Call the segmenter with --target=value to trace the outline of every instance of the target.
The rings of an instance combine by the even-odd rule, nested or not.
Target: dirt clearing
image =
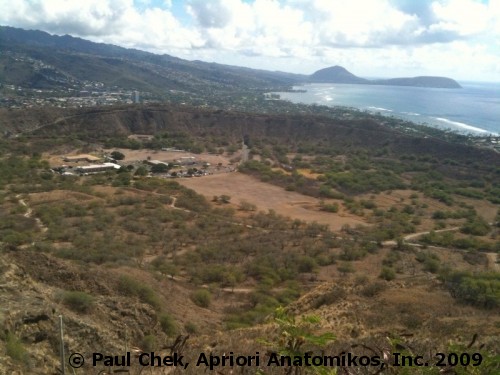
[[[353,226],[366,223],[358,217],[342,211],[338,213],[330,213],[319,211],[319,200],[315,198],[307,196],[294,192],[287,191],[279,187],[262,182],[252,177],[237,172],[222,174],[207,176],[201,178],[179,179],[175,180],[183,185],[194,190],[210,199],[214,196],[227,195],[231,196],[231,203],[238,205],[241,201],[245,201],[255,204],[258,210],[267,211],[271,209],[282,215],[287,216],[293,219],[298,219],[310,222],[315,221],[322,224],[328,224],[332,230],[339,230],[346,224]]]

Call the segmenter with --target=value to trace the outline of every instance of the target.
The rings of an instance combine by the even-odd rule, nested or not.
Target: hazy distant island
[[[420,76],[416,77],[384,79],[370,80],[356,76],[341,66],[333,66],[316,71],[310,77],[310,82],[319,83],[336,83],[359,84],[385,85],[396,86],[409,86],[435,88],[448,88],[453,89],[458,88],[462,88],[460,84],[451,78],[435,76]]]

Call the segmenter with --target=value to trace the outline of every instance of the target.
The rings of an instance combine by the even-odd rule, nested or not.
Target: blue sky
[[[384,77],[394,76],[443,75],[462,80],[500,81],[500,0],[210,0],[16,0],[14,8],[11,0],[0,0],[0,24],[31,29],[39,29],[57,35],[68,34],[99,42],[108,43],[186,58],[273,70],[278,70],[309,74],[325,66],[342,65],[357,75]]]
[[[134,0],[134,6],[138,9],[143,10],[147,8],[155,7],[165,9],[171,9],[174,14],[179,18],[185,21],[189,22],[189,17],[185,10],[186,2],[182,0],[174,0],[170,1],[160,0]]]

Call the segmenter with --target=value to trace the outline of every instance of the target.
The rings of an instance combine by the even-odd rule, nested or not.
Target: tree
[[[122,160],[126,157],[125,156],[124,154],[120,152],[115,150],[116,151],[111,152],[111,154],[110,154],[113,159],[118,160]]]
[[[130,184],[131,177],[130,173],[126,172],[126,170],[123,172],[121,172],[117,174],[112,183],[113,186],[129,186]]]
[[[152,166],[151,171],[153,173],[164,173],[168,171],[169,170],[169,166],[166,164],[160,163],[162,164],[156,164]]]
[[[148,172],[146,168],[144,166],[140,166],[140,168],[139,166],[135,172],[135,175],[138,176],[146,176]]]

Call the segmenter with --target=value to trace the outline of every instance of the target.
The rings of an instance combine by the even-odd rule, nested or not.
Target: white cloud
[[[211,2],[197,1],[189,1],[188,12],[194,17],[199,32],[206,38],[207,46],[225,49],[246,51],[244,53],[267,54],[274,56],[288,55],[288,51],[303,45],[312,43],[312,24],[303,20],[303,12],[272,0],[257,0],[250,4],[244,2],[240,0],[216,0]]]
[[[27,28],[35,28],[58,34],[69,34],[97,41],[116,43],[123,46],[153,49],[157,51],[173,51],[183,49],[189,49],[200,46],[202,42],[197,31],[186,28],[175,18],[171,11],[154,7],[150,7],[141,12],[136,9],[132,0],[88,0],[81,2],[70,0],[16,0],[16,7],[12,7],[6,0],[0,0],[0,23],[4,24]]]
[[[81,3],[65,0],[38,0],[28,1],[22,0],[16,2],[16,6],[12,6],[10,2],[2,1],[0,6],[2,23],[14,23],[21,26],[28,27],[41,27],[46,30],[59,33],[74,33],[87,36],[106,35],[111,32],[118,31],[121,17],[132,4],[130,1],[86,1]]]
[[[178,14],[180,5],[169,0],[135,0],[139,7],[135,7],[133,0],[16,0],[16,7],[12,6],[11,0],[0,0],[0,24],[37,29],[59,34],[67,33],[96,41],[105,42],[188,58],[206,59],[242,65],[253,64],[257,67],[308,72],[327,65],[341,64],[364,75],[391,75],[414,71],[414,74],[440,72],[446,69],[460,77],[467,77],[470,72],[486,78],[498,73],[500,44],[500,0],[481,1],[477,0],[251,0],[188,0],[185,4],[185,14]]]
[[[439,23],[433,26],[447,30],[451,30],[456,32],[461,35],[471,35],[479,33],[483,31],[489,27],[490,15],[489,17],[488,6],[489,5],[470,0],[450,0],[445,3],[434,2],[432,5],[433,12],[440,21]]]
[[[310,3],[308,15],[315,21],[315,31],[320,42],[326,45],[351,47],[356,46],[372,47],[381,45],[398,33],[404,34],[415,27],[416,16],[406,14],[394,8],[386,1],[367,0],[363,1],[351,1],[345,0],[337,1],[315,0]]]

